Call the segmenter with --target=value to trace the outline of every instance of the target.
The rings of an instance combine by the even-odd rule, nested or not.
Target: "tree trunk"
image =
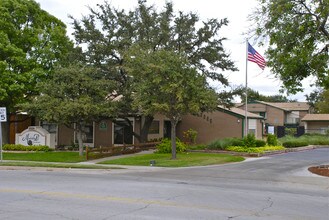
[[[83,156],[83,147],[82,132],[82,127],[81,125],[77,125],[77,137],[79,148],[79,156]]]
[[[142,127],[140,133],[140,143],[146,143],[148,141],[148,137],[149,129],[153,121],[154,117],[152,116],[145,116],[144,119],[144,124],[143,122]]]
[[[170,159],[176,159],[176,129],[177,121],[172,119],[171,122],[171,138],[172,154],[172,158]]]

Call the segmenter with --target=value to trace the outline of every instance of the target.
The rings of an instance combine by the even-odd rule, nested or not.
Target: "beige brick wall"
[[[326,127],[329,128],[329,122],[319,122],[313,121],[315,122],[310,121],[308,122],[307,123],[307,128],[305,129],[318,129]]]
[[[191,128],[198,132],[197,139],[197,144],[206,144],[214,140],[223,138],[228,137],[235,137],[242,138],[242,119],[239,118],[233,115],[218,111],[211,113],[205,113],[201,116],[197,116],[189,115],[183,117],[181,122],[177,125],[177,136],[182,140],[187,141],[183,137],[183,132]]]
[[[283,110],[269,106],[265,106],[267,107],[266,114],[266,118],[265,122],[271,125],[278,126],[283,126],[285,121],[285,115]]]

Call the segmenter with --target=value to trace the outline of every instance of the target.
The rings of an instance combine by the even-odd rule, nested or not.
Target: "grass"
[[[81,164],[63,163],[54,163],[36,162],[0,162],[0,166],[11,166],[30,167],[39,167],[58,168],[63,168],[82,169],[122,169],[124,168],[114,167],[109,167],[98,165],[89,165]]]
[[[182,153],[177,155],[177,159],[173,160],[171,158],[171,154],[152,154],[140,155],[127,158],[123,158],[114,160],[110,160],[99,163],[102,164],[106,164],[127,165],[150,166],[150,160],[155,160],[156,162],[155,166],[162,167],[179,167],[200,166],[213,165],[234,162],[239,162],[245,159],[242,157],[222,154],[190,153]]]
[[[283,144],[286,142],[294,142],[292,141],[306,142],[306,144],[311,145],[329,145],[329,136],[317,135],[303,135],[299,137],[286,136],[282,138],[279,139],[279,141]]]
[[[51,162],[73,163],[82,162],[86,160],[85,156],[80,157],[78,152],[39,152],[19,153],[14,153],[4,152],[3,155],[3,160],[11,160],[30,161]]]

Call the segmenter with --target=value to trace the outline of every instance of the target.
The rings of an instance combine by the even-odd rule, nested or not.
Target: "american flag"
[[[263,71],[266,65],[266,62],[264,58],[248,43],[248,61],[249,61],[256,63]]]

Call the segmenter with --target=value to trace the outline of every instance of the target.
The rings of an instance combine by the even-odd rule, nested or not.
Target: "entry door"
[[[169,121],[164,121],[164,128],[163,128],[164,130],[163,135],[164,133],[164,138],[169,138],[170,140],[171,136],[171,122]]]
[[[114,124],[113,135],[114,144],[116,145],[129,144],[133,144],[133,131],[126,121],[121,121],[117,124]]]

